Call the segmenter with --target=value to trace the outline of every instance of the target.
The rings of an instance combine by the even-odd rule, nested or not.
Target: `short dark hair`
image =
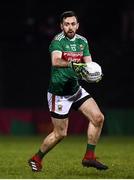
[[[64,18],[65,19],[68,17],[76,16],[75,17],[78,22],[78,18],[75,12],[73,11],[66,11],[62,13],[60,17],[60,23],[62,23]]]

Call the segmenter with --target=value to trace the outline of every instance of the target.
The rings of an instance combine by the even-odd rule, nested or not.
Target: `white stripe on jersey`
[[[87,39],[84,37],[78,34],[76,34],[76,38],[81,39],[85,41],[87,44]]]
[[[65,37],[64,33],[62,31],[60,34],[56,35],[54,39],[59,41]],[[84,37],[78,34],[75,35],[76,38],[84,40],[87,44],[88,43],[87,39]]]
[[[63,32],[61,32],[61,33],[55,36],[55,40],[59,40],[59,41],[63,38],[65,37]]]
[[[53,52],[52,50],[52,53],[55,52],[61,53],[62,55],[62,51],[58,50],[54,50]]]

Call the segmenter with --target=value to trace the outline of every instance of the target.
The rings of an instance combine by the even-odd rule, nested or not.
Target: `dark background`
[[[59,26],[59,17],[62,12],[68,10],[73,10],[78,14],[80,25],[79,33],[87,38],[89,42],[90,51],[92,55],[93,60],[99,63],[102,67],[104,75],[103,80],[97,84],[87,84],[83,81],[82,84],[103,107],[129,108],[133,107],[134,99],[134,79],[133,81],[134,72],[133,68],[134,64],[134,55],[133,51],[134,37],[134,4],[130,1],[124,1],[120,4],[109,1],[70,0],[44,1],[34,0],[12,1],[5,1],[0,1],[0,107],[42,107],[47,106],[46,95],[50,74],[50,59],[48,51],[48,47],[54,35],[60,31]]]

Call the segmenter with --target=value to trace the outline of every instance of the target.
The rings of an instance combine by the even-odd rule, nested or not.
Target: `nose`
[[[72,31],[73,29],[72,25],[69,26],[69,31]]]
[[[71,28],[73,27],[70,23],[69,28],[69,29],[73,29]]]

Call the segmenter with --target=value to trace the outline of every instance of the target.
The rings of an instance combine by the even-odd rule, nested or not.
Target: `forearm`
[[[53,66],[58,67],[69,67],[70,62],[65,60],[61,58],[56,58],[52,63]]]

